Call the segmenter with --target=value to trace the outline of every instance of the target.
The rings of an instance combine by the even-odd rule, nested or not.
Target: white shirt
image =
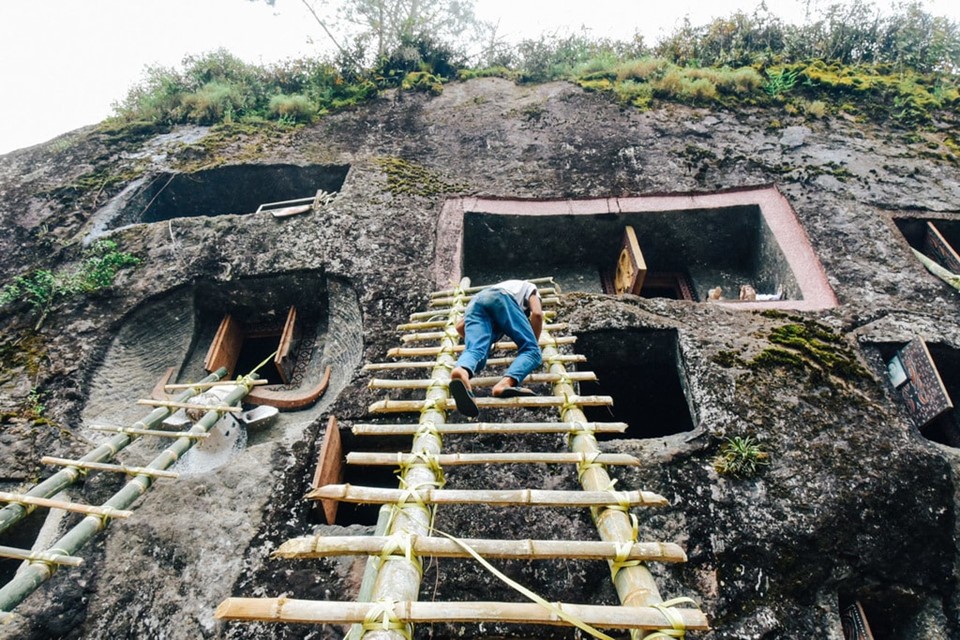
[[[538,293],[536,285],[524,280],[506,280],[490,286],[491,289],[498,289],[506,292],[512,297],[525,312],[529,312],[529,298],[533,295]]]

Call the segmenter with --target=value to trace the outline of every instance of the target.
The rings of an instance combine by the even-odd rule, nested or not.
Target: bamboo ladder
[[[559,422],[446,423],[446,415],[456,408],[447,388],[460,346],[455,326],[472,294],[482,291],[465,280],[455,290],[432,293],[431,310],[416,313],[398,330],[415,332],[402,336],[403,344],[439,340],[438,347],[401,347],[387,352],[396,359],[434,356],[434,360],[390,362],[365,365],[364,370],[431,369],[430,379],[370,380],[371,388],[425,389],[423,401],[382,400],[369,407],[372,413],[420,413],[417,424],[354,425],[356,435],[413,435],[411,451],[405,454],[349,453],[348,464],[400,464],[401,472],[398,490],[333,484],[314,489],[307,498],[383,504],[374,536],[307,536],[283,542],[274,556],[284,558],[316,558],[349,555],[369,555],[357,602],[300,600],[289,598],[227,598],[218,606],[216,617],[223,620],[353,625],[347,639],[392,640],[410,639],[414,623],[478,623],[487,621],[629,629],[632,637],[683,637],[686,630],[708,630],[707,618],[696,608],[676,607],[687,599],[664,602],[644,562],[684,562],[687,556],[675,543],[638,542],[636,518],[629,513],[630,507],[666,505],[666,499],[648,491],[615,491],[605,465],[639,465],[632,456],[601,453],[594,434],[625,431],[627,424],[588,422],[581,407],[613,404],[609,396],[580,396],[574,386],[579,381],[597,379],[592,372],[567,371],[566,364],[584,362],[583,356],[561,354],[559,347],[575,340],[553,335],[567,327],[562,324],[546,324],[540,338],[545,372],[531,374],[528,381],[551,384],[553,396],[475,399],[481,408],[558,407]],[[621,607],[538,602],[533,603],[497,602],[419,602],[422,557],[468,557],[554,559],[607,559]],[[433,535],[432,522],[436,504],[467,504],[590,507],[601,541],[545,540],[461,540]],[[442,489],[444,464],[567,463],[577,464],[583,491],[510,490],[480,491]],[[568,433],[571,451],[564,453],[441,454],[441,435],[471,433]],[[544,306],[555,306],[554,289],[540,287]],[[492,386],[499,377],[475,377],[473,387]],[[508,364],[512,357],[488,359],[492,366]],[[546,278],[532,281],[542,286],[553,281]],[[511,343],[500,343],[499,349],[517,348]],[[609,638],[594,628],[596,637]]]
[[[178,474],[167,470],[199,440],[205,438],[223,414],[239,411],[238,404],[258,382],[254,374],[237,381],[220,382],[227,369],[221,368],[199,382],[192,384],[167,386],[182,391],[171,401],[140,400],[137,404],[157,407],[146,416],[129,427],[93,426],[94,430],[115,433],[112,437],[77,460],[46,456],[40,461],[44,464],[60,466],[61,470],[24,493],[0,493],[0,502],[9,503],[0,510],[0,532],[10,529],[38,507],[54,508],[85,514],[84,518],[45,550],[37,551],[0,546],[0,557],[19,559],[28,562],[0,590],[0,623],[8,618],[15,607],[51,577],[59,566],[81,566],[84,560],[73,555],[114,519],[126,518],[133,514],[128,510],[138,498],[146,493],[156,479],[175,479]],[[51,499],[91,471],[122,473],[130,477],[127,483],[101,506],[94,506]],[[144,467],[107,463],[138,438],[151,436],[174,440],[171,444]],[[204,411],[203,417],[193,423],[190,431],[164,431],[156,428],[178,408],[190,408]],[[187,402],[193,397],[218,384],[235,385],[219,407]]]

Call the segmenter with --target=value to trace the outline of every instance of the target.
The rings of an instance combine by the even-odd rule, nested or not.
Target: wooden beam
[[[164,478],[175,479],[179,477],[178,473],[165,470],[143,467],[93,462],[87,462],[56,457],[45,456],[41,458],[41,464],[64,466],[71,466],[80,469],[85,469],[129,474],[130,475],[144,475],[159,478]]]
[[[335,601],[315,601],[291,599],[284,596],[279,598],[227,598],[217,607],[215,619],[317,624],[339,624],[362,623],[371,615],[382,610],[382,604]],[[391,610],[396,623],[474,623],[488,621],[510,623],[567,626],[571,624],[552,611],[536,603],[490,602],[437,602],[404,601],[392,603]],[[652,607],[632,607],[555,603],[556,607],[566,615],[596,627],[653,630],[675,627],[671,619],[660,610]],[[705,615],[697,609],[670,607],[671,614],[684,629],[691,631],[708,631],[709,627]]]
[[[610,542],[566,540],[531,540],[464,539],[460,540],[485,558],[522,559],[576,559],[615,560],[619,557],[626,561],[635,560],[665,562],[686,562],[686,555],[680,546],[672,543],[648,542],[637,542],[627,545],[620,545]],[[329,536],[320,534],[291,539],[281,544],[272,557],[306,559],[358,555],[380,556],[386,549],[397,550],[397,539],[385,536]],[[410,545],[413,552],[420,556],[447,558],[458,558],[469,557],[469,553],[453,540],[437,537],[410,536]]]
[[[588,430],[598,433],[622,433],[629,427],[625,422],[535,422],[499,423],[477,422],[475,423],[448,423],[430,427],[442,435],[457,434],[475,434],[479,433],[502,434],[551,433],[568,434]],[[420,424],[357,424],[352,427],[352,432],[356,435],[413,435],[425,428]]]
[[[588,456],[582,453],[562,452],[507,452],[503,453],[461,453],[437,454],[429,457],[442,466],[452,466],[486,464],[584,464],[590,462],[601,464],[619,466],[636,466],[640,464],[638,459],[628,454],[599,454],[595,456]],[[349,452],[346,457],[347,464],[377,466],[398,466],[411,464],[423,459],[409,454],[374,453],[370,452]]]
[[[346,502],[378,504],[398,503],[402,500],[415,501],[418,497],[424,504],[484,504],[494,506],[550,506],[565,507],[628,506],[665,506],[669,503],[665,498],[655,493],[644,491],[573,491],[522,489],[518,490],[451,490],[428,488],[413,492],[407,490],[339,484],[320,487],[307,494],[308,499],[334,499]]]

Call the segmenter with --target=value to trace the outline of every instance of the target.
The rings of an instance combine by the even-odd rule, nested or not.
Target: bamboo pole
[[[135,466],[118,465],[102,463],[88,462],[48,456],[44,456],[41,460],[41,464],[53,465],[77,467],[78,469],[95,470],[122,473],[130,475],[149,475],[156,478],[162,478],[175,479],[179,477],[179,473]]]
[[[397,326],[397,331],[416,331],[421,330],[442,328],[446,326],[446,319],[440,319],[416,321],[404,323]],[[556,310],[544,310],[544,320],[553,320],[556,316]],[[432,314],[431,317],[434,317],[438,314]]]
[[[0,589],[0,612],[9,612],[52,576],[53,570],[48,564],[32,562],[19,571],[13,579]],[[51,547],[62,551],[67,555],[74,554],[99,532],[108,526],[110,519],[102,516],[88,515],[57,540]],[[153,479],[145,475],[137,475],[129,481],[100,507],[118,510],[126,509],[147,492],[153,483]],[[188,438],[179,438],[157,456],[146,466],[152,469],[167,469],[195,444],[195,440]],[[208,432],[222,416],[216,411],[208,410],[201,419],[195,422],[192,428],[193,432]],[[253,388],[238,381],[237,388],[230,392],[224,400],[225,405],[237,404]],[[170,412],[166,409],[160,409],[158,423]],[[225,374],[221,368],[217,373],[218,378]]]
[[[425,389],[436,382],[430,379],[395,379],[373,378],[368,384],[368,388],[389,389]],[[524,380],[525,384],[533,384],[553,382],[557,382],[561,379],[558,374],[542,373],[532,373]],[[503,377],[497,376],[483,376],[470,379],[471,387],[476,388],[492,387]],[[569,380],[578,382],[583,381],[597,381],[597,375],[591,371],[571,372],[567,374]]]
[[[446,333],[440,331],[428,332],[407,334],[400,337],[401,342],[405,343],[438,340],[442,339]],[[567,323],[544,324],[544,328],[554,331],[561,331],[570,328]],[[438,325],[445,326],[445,323]]]
[[[347,502],[371,504],[401,503],[446,504],[484,504],[494,506],[547,506],[570,507],[613,506],[665,506],[669,503],[663,496],[647,491],[615,491],[606,490],[578,491],[524,489],[510,490],[450,490],[427,488],[415,491],[411,490],[358,486],[347,484],[332,484],[317,488],[307,494],[307,499],[334,499]]]
[[[433,347],[399,347],[388,350],[387,357],[411,357],[432,356],[439,355],[444,347],[438,346]],[[565,345],[575,344],[576,340],[576,336],[567,336],[558,338],[551,339],[549,343],[544,341],[542,337],[539,344],[542,347],[548,344]],[[509,341],[494,343],[493,348],[497,350],[516,350],[517,346],[515,342]],[[453,352],[458,353],[464,351],[465,345],[460,344],[453,347]]]
[[[639,466],[639,460],[629,454],[599,454],[592,456],[582,453],[530,452],[507,452],[505,453],[465,453],[439,454],[430,458],[442,466],[474,465],[479,464],[580,464],[593,463],[620,466]],[[412,454],[398,454],[363,452],[349,452],[346,458],[346,463],[357,465],[380,466],[404,465],[416,462],[418,458]]]
[[[96,425],[89,428],[97,431],[127,434],[142,436],[151,436],[167,438],[177,438],[206,439],[210,435],[206,433],[199,433],[143,429],[139,429],[127,427],[121,427]]]
[[[131,511],[122,510],[107,506],[102,507],[29,496],[24,494],[5,492],[0,492],[0,501],[38,507],[54,508],[66,511],[96,516],[123,519],[133,515]]]
[[[419,558],[412,554],[408,557],[391,558],[379,564],[371,600],[417,600],[423,575]],[[424,407],[420,415],[420,424],[426,427],[443,424],[446,420],[446,413],[443,409],[449,399],[448,385],[451,371],[456,364],[452,353],[460,338],[455,332],[445,331],[446,335],[441,343],[441,350],[437,355],[430,377],[438,383],[426,389]],[[387,530],[388,535],[427,535],[431,530],[435,507],[425,507],[411,499],[394,509],[395,516]],[[405,467],[401,477],[402,485],[413,489],[442,486],[443,471],[435,465],[418,463]],[[414,436],[411,453],[435,456],[441,452],[442,438],[433,428],[426,428]],[[403,640],[407,637],[402,630],[392,629],[366,630],[362,635],[362,640]],[[462,292],[458,292],[446,316],[447,328],[453,328],[462,316],[465,305]],[[469,279],[463,278],[460,283],[460,289],[470,287]]]
[[[414,313],[409,316],[410,322],[421,320],[433,320],[445,316],[451,311],[459,311],[461,314],[466,305],[464,301],[459,309],[456,305],[452,306],[440,306],[431,304],[432,310]],[[555,306],[559,304],[559,297],[550,297],[541,298],[542,306],[546,307],[551,306]]]
[[[460,539],[465,544],[485,558],[517,559],[574,559],[613,560],[619,556],[628,561],[636,560],[666,562],[686,562],[686,555],[680,546],[672,543],[650,542],[637,542],[625,546],[610,542],[566,540],[534,540]],[[295,538],[284,542],[272,555],[281,558],[312,559],[327,557],[362,555],[378,556],[386,552],[399,553],[398,540],[385,536],[337,536],[315,535]],[[410,539],[411,548],[416,555],[443,558],[464,558],[472,556],[456,542],[446,538],[414,536]]]
[[[215,612],[215,619],[317,624],[321,623],[336,624],[361,623],[369,619],[382,620],[402,624],[412,624],[429,622],[450,623],[475,623],[489,621],[508,623],[566,626],[572,624],[537,603],[492,602],[423,602],[391,599],[388,605],[377,602],[345,602],[300,600],[281,597],[277,598],[229,598],[223,601]],[[567,616],[578,619],[595,627],[652,630],[671,626],[671,619],[661,610],[651,607],[633,607],[553,603]],[[685,630],[708,631],[709,626],[703,613],[695,609],[670,608],[671,613]],[[363,635],[368,640],[391,637],[383,634],[394,633],[400,635],[400,631],[374,629]]]
[[[614,584],[623,607],[649,606],[658,605],[663,601],[655,581],[648,568],[642,564],[622,566],[616,571],[611,563]],[[617,543],[626,543],[634,540],[634,528],[628,511],[616,508],[600,508],[593,511],[598,532],[602,540]],[[585,491],[592,491],[612,486],[612,480],[603,465],[591,465],[579,474],[581,483]],[[576,452],[593,453],[600,450],[593,433],[582,431],[570,436],[570,449]],[[556,359],[558,353],[555,347],[549,346],[544,349],[543,358],[550,372],[565,375],[566,371],[562,363]],[[561,420],[574,422],[585,421],[586,417],[579,406],[566,406],[561,411]],[[564,381],[555,384],[552,391],[557,395],[572,395],[576,390],[568,383]]]
[[[416,368],[431,368],[435,366],[435,361],[422,361],[418,362],[396,362],[374,363],[367,364],[362,367],[364,371]],[[554,357],[557,361],[565,363],[579,363],[586,362],[585,356],[578,354],[562,354]],[[493,366],[508,365],[514,361],[515,357],[514,356],[502,357],[490,358],[487,362],[487,366]]]
[[[437,297],[431,299],[428,305],[430,307],[442,307],[452,305],[454,301],[453,297]],[[543,288],[538,290],[541,300],[556,299],[555,294],[558,292],[553,288]],[[472,300],[475,295],[467,295],[463,300],[464,302],[468,302]]]
[[[580,396],[572,394],[566,397],[560,396],[523,396],[510,398],[488,397],[477,397],[473,400],[479,408],[499,409],[560,407],[574,403],[584,406],[613,406],[612,396]],[[435,401],[409,400],[391,400],[387,399],[371,404],[368,409],[371,413],[397,413],[421,411],[429,403]],[[456,408],[454,400],[450,398],[440,406],[450,412]]]
[[[526,281],[536,285],[547,284],[555,284],[554,278],[552,276],[548,277],[540,277],[526,280]],[[492,284],[474,286],[463,290],[464,294],[471,295],[477,293],[498,283],[490,283]],[[431,292],[430,298],[447,297],[451,296],[455,293],[456,289],[448,289]]]
[[[503,434],[553,433],[570,434],[585,430],[595,431],[597,433],[623,433],[628,425],[623,422],[591,422],[561,422],[493,423],[480,422],[474,423],[447,423],[435,426],[435,430],[442,435],[455,434],[473,434],[478,433]],[[421,424],[357,424],[352,427],[352,432],[356,435],[414,435],[422,429]]]
[[[241,413],[243,408],[220,405],[213,406],[162,400],[144,399],[139,399],[136,403],[140,405],[204,411],[215,411],[225,413]]]
[[[80,470],[68,467],[59,471],[26,492],[27,496],[48,498],[57,494],[81,478]],[[122,433],[99,445],[90,452],[80,458],[82,462],[103,462],[112,458],[134,440],[135,433]],[[10,504],[0,510],[0,534],[30,513],[34,508],[21,504]],[[145,431],[156,427],[171,414],[169,408],[157,408],[143,419],[134,424],[134,428],[142,427]],[[205,378],[200,382],[210,382],[218,380],[228,373],[225,368],[221,368]],[[185,391],[176,398],[177,401],[185,401],[197,394],[193,389]]]
[[[213,387],[235,385],[237,381],[225,380],[211,382],[169,384],[164,385],[164,389],[169,390],[198,389],[202,391]],[[252,380],[252,386],[259,386],[266,385],[270,382],[265,379]]]
[[[79,567],[84,563],[82,558],[70,556],[48,551],[36,551],[20,549],[4,546],[0,546],[0,557],[19,560],[34,561],[66,566]]]

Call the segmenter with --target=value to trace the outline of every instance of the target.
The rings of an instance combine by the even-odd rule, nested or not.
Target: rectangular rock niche
[[[553,275],[563,290],[602,293],[626,292],[642,296],[705,301],[721,297],[722,303],[755,308],[824,309],[838,304],[819,262],[791,206],[775,187],[766,187],[708,194],[685,194],[573,200],[460,199],[446,202],[438,228],[438,248],[434,274],[439,285],[464,275],[476,282],[493,282],[510,278],[527,278],[546,273]],[[635,290],[618,286],[617,265],[643,271]]]
[[[655,438],[695,430],[694,412],[687,395],[687,383],[676,331],[634,329],[630,330],[607,330],[578,334],[577,351],[587,357],[587,363],[579,367],[597,373],[598,382],[580,382],[580,393],[586,395],[611,395],[614,401],[613,407],[584,407],[585,416],[592,421],[623,421],[629,425],[625,433],[611,436],[598,436],[598,439]]]
[[[932,441],[960,449],[960,417],[953,399],[960,398],[960,351],[944,344],[926,343],[919,338],[906,343],[874,343],[866,346],[867,352],[877,354],[885,375],[894,393],[920,434]]]
[[[905,216],[894,218],[894,222],[912,248],[930,258],[943,267],[955,274],[960,274],[960,255],[958,251],[960,247],[960,220],[938,219]]]
[[[119,211],[108,224],[108,228],[115,228],[131,224],[159,222],[178,218],[232,214],[250,214],[266,203],[314,197],[319,189],[334,194],[341,190],[350,165],[233,165],[190,173],[169,173],[152,176],[133,192],[119,196],[121,201],[112,203],[110,207]]]

